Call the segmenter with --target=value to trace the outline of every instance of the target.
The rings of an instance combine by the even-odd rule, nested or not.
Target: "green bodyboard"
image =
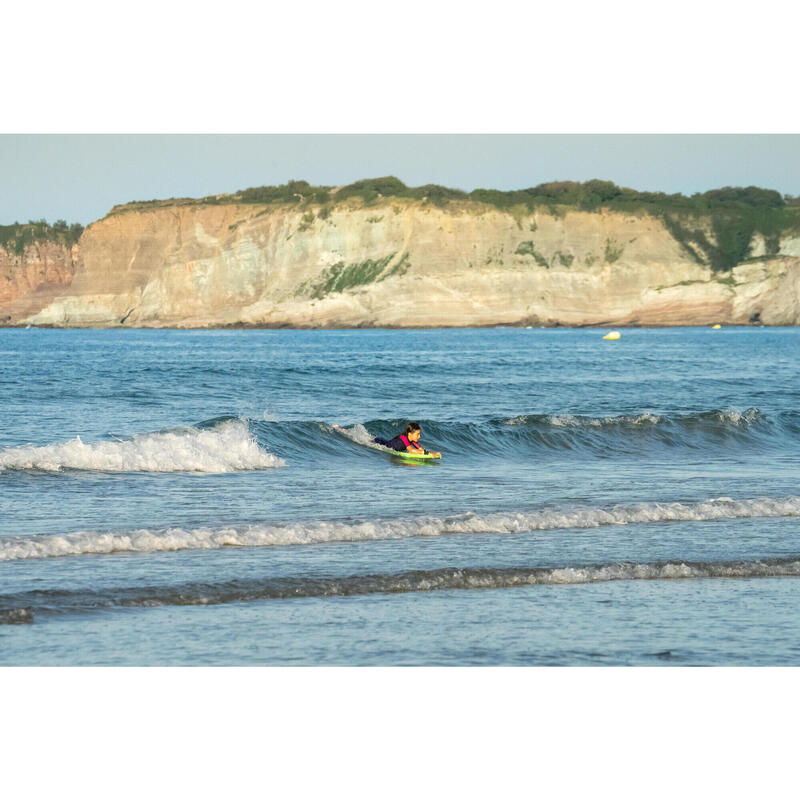
[[[413,454],[408,452],[394,451],[390,451],[391,454],[400,458],[414,460],[439,460],[441,456],[429,454]]]

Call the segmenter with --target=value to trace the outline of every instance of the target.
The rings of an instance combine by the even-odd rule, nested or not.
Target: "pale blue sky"
[[[184,196],[196,197],[301,178],[317,184],[341,185],[363,178],[394,174],[409,185],[436,183],[466,190],[482,187],[503,189],[524,188],[549,180],[587,180],[596,177],[641,190],[691,193],[728,185],[755,185],[795,195],[800,194],[800,135],[566,135],[554,134],[508,135],[32,135],[0,134],[0,171],[5,183],[0,198],[0,224],[44,218],[51,222],[60,218],[85,224],[103,216],[115,203]]]

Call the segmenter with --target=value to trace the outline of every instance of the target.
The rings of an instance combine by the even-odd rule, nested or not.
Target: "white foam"
[[[568,413],[546,416],[547,423],[555,427],[588,427],[597,428],[625,424],[642,425],[649,424],[654,425],[665,421],[666,417],[650,412],[643,412],[638,414],[597,417],[578,417]],[[718,421],[730,423],[738,426],[745,425],[755,422],[761,417],[761,412],[755,408],[749,408],[744,411],[729,409],[715,412],[715,416]],[[521,415],[505,420],[504,425],[525,425],[533,418],[527,415]]]
[[[374,437],[367,430],[362,424],[357,424],[349,428],[342,428],[337,426],[333,429],[342,434],[359,444],[371,447],[380,450],[386,449],[373,441]]]
[[[608,508],[584,507],[563,510],[547,509],[525,513],[463,514],[447,517],[430,516],[395,520],[379,519],[357,522],[315,521],[282,525],[258,524],[237,527],[184,529],[178,528],[107,533],[84,531],[60,535],[35,535],[0,538],[0,561],[94,554],[212,549],[229,546],[244,547],[307,545],[332,542],[384,540],[421,536],[480,533],[507,534],[523,532],[671,521],[697,521],[721,519],[800,516],[800,496],[781,499],[763,498],[740,500],[712,499],[698,503],[645,503]]]
[[[524,585],[565,585],[637,580],[678,580],[707,578],[800,577],[800,560],[782,560],[778,562],[756,560],[743,562],[695,563],[676,562],[660,563],[623,563],[544,569],[493,571],[464,571],[433,577],[423,589],[450,588],[507,588]]]
[[[548,417],[548,422],[555,427],[577,427],[583,424],[583,421],[572,415],[568,414],[561,415],[552,415]]]
[[[596,417],[577,417],[571,414],[548,415],[545,421],[553,427],[599,427],[624,424],[655,424],[661,422],[664,418],[649,411],[634,415],[627,415]],[[526,414],[504,420],[503,424],[510,426],[527,424],[534,418]]]
[[[600,418],[579,418],[568,414],[548,416],[548,422],[555,427],[599,427],[623,424],[655,424],[662,421],[662,417],[648,412],[644,412],[636,415],[607,416]]]
[[[222,473],[243,470],[253,470],[284,466],[284,461],[260,448],[244,422],[232,420],[208,429],[185,428],[167,432],[138,435],[130,439],[86,444],[78,437],[65,443],[42,446],[22,446],[0,450],[0,469],[34,469],[52,471],[72,469],[113,472],[187,472]]]
[[[742,424],[747,425],[756,421],[760,415],[758,409],[751,407],[742,412],[735,409],[728,409],[718,412],[716,416],[721,422],[729,422],[738,426]]]

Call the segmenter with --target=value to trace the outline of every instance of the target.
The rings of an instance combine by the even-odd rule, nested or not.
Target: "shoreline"
[[[183,331],[263,330],[324,331],[369,331],[374,330],[397,331],[516,329],[529,330],[539,329],[588,330],[604,330],[610,328],[624,330],[635,330],[683,328],[714,328],[712,323],[663,325],[653,324],[643,325],[621,324],[610,322],[605,324],[568,325],[559,323],[542,325],[515,324],[455,325],[411,325],[407,326],[362,324],[355,326],[301,326],[285,324],[260,324],[237,323],[222,325],[199,326],[157,325],[136,326],[120,325],[95,326],[89,325],[59,325],[49,324],[31,325],[15,324],[7,325],[0,324],[0,330],[26,330],[30,329],[45,330],[88,330]],[[800,325],[786,324],[765,324],[733,323],[719,322],[722,328],[798,328]]]

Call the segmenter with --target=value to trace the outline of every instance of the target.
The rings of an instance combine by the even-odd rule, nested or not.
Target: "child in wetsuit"
[[[416,423],[412,422],[407,425],[403,433],[389,440],[386,440],[379,437],[374,437],[373,442],[400,452],[405,452],[421,454],[429,454],[418,442],[421,436],[421,431],[420,426]],[[441,453],[429,453],[432,455],[441,457]]]

